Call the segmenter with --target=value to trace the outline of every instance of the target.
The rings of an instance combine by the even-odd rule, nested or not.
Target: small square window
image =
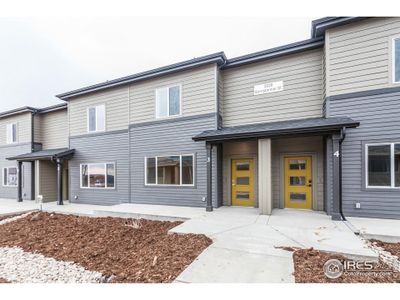
[[[87,115],[88,132],[92,132],[103,131],[105,130],[105,105],[101,105],[97,106],[88,108]]]
[[[174,86],[170,87],[162,88],[156,90],[156,117],[159,118],[174,116],[180,115],[181,97],[181,90],[180,86]]]

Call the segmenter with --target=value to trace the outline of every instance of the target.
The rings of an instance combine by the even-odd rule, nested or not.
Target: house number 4
[[[333,156],[334,154],[334,156],[339,157],[340,153],[339,155],[339,151],[335,151],[337,152],[334,152]]]

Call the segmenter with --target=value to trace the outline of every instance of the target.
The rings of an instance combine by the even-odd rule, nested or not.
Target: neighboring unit
[[[0,197],[49,201],[68,199],[72,202],[105,205],[129,203],[193,206],[205,207],[209,211],[223,205],[256,207],[263,214],[270,214],[275,207],[324,211],[337,220],[350,216],[400,218],[400,41],[400,18],[331,17],[313,21],[311,39],[231,59],[221,52],[94,85],[58,95],[65,104],[44,109],[24,108],[0,114],[0,162],[3,171]]]

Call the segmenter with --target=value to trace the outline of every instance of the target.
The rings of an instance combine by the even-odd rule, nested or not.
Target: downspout
[[[339,154],[340,152],[339,161],[339,211],[343,221],[346,221],[346,219],[343,212],[343,201],[342,182],[342,144],[346,136],[346,127],[343,127],[341,130],[340,134],[339,147]]]

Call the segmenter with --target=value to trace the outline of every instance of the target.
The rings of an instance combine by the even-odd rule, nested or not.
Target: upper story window
[[[393,55],[394,53],[393,62],[393,74],[394,82],[399,83],[400,83],[400,38],[397,38],[393,40]]]
[[[100,105],[93,107],[89,107],[87,111],[87,120],[88,132],[95,132],[104,131],[105,129],[105,105]]]
[[[181,87],[178,85],[174,86],[156,89],[156,118],[162,118],[180,115],[181,113]]]
[[[7,129],[6,137],[7,135],[7,144],[17,143],[17,124],[13,123],[14,124],[7,124],[6,131]]]
[[[400,143],[385,143],[383,144],[376,144],[366,145],[366,184],[368,188],[400,188]]]

